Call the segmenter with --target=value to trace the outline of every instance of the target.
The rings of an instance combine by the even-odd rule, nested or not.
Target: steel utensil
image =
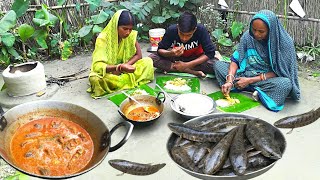
[[[174,104],[177,105],[180,111],[183,112],[185,111],[185,108],[179,104],[175,102],[175,100],[163,89],[157,84],[156,85],[157,87],[168,96],[169,96],[169,97]]]
[[[143,107],[144,111],[150,113],[150,112],[147,106],[144,105],[131,96],[127,93],[123,91],[121,92],[128,97],[128,98],[132,100],[140,106]]]

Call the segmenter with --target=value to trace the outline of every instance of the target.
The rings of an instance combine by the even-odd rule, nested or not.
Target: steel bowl
[[[226,176],[228,175],[221,176],[217,175],[209,175],[196,172],[190,170],[182,166],[176,162],[175,161],[172,156],[171,151],[175,143],[177,138],[179,138],[178,136],[173,133],[172,133],[169,138],[167,142],[167,151],[170,157],[175,163],[178,167],[179,167],[184,171],[192,176],[202,179],[209,180],[243,180],[253,178],[258,176],[266,172],[273,167],[278,160],[264,167],[257,170],[251,171],[248,172],[241,176],[235,175]],[[236,117],[245,118],[250,121],[251,120],[257,120],[255,117],[241,114],[229,113],[218,113],[216,114],[212,114],[195,118],[188,121],[184,123],[184,124],[192,126],[193,125],[199,124],[206,123],[209,121],[213,121],[218,118],[225,117]],[[280,146],[280,151],[281,149],[282,154],[284,154],[286,147],[286,141],[284,136],[281,131],[277,128],[266,122],[262,120],[258,120],[260,122],[266,124],[271,128],[274,128],[275,132],[275,138]]]
[[[186,93],[188,94],[183,94],[173,97],[171,102],[170,103],[171,108],[185,119],[190,119],[201,116],[207,115],[214,112],[216,109],[216,104],[214,100],[208,96],[200,94],[194,93]]]
[[[126,120],[130,122],[135,125],[149,125],[151,124],[161,116],[164,110],[164,107],[165,97],[163,92],[159,92],[156,97],[149,95],[138,95],[132,96],[141,104],[138,104],[129,98],[126,98],[120,105],[118,109],[118,113]],[[141,105],[146,106],[152,106],[156,107],[159,111],[159,116],[155,117],[155,118],[144,121],[138,121],[128,118],[127,116],[131,110],[141,106]]]

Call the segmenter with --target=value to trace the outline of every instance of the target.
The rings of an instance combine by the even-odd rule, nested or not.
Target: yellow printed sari
[[[115,75],[111,73],[107,73],[106,69],[108,65],[115,65],[128,62],[136,53],[136,49],[135,44],[137,35],[137,31],[133,30],[127,38],[122,39],[120,43],[118,41],[118,22],[120,15],[123,10],[119,10],[113,16],[108,24],[100,34],[97,38],[96,42],[95,49],[92,56],[93,60],[92,62],[91,71],[89,75],[89,79],[91,87],[88,90],[93,98],[95,98],[124,89],[130,89],[140,85],[148,83],[154,79],[154,72],[153,63],[152,59],[148,57],[140,59],[133,65],[136,69],[134,73],[123,73],[120,75]]]

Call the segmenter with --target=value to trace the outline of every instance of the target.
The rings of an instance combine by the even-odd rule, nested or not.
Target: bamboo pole
[[[71,5],[56,6],[52,6],[47,8],[53,10],[53,9],[57,10],[56,9],[73,8],[77,7],[76,6],[76,4],[69,4]],[[31,8],[26,11],[28,12],[34,12],[38,10],[37,8]],[[89,6],[89,3],[82,3],[81,2],[80,7],[83,6]],[[39,6],[38,4],[37,7],[41,7],[41,5]]]
[[[275,15],[280,18],[284,18],[296,20],[306,21],[319,22],[320,22],[320,19],[312,18],[302,18],[295,16],[287,16],[287,17],[283,15]],[[238,10],[224,9],[213,7],[212,9],[220,11],[232,12],[235,13],[244,14],[255,15],[257,12],[242,11]]]

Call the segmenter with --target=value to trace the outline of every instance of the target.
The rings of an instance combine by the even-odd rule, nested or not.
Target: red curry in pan
[[[77,173],[87,165],[92,157],[94,149],[93,141],[87,131],[79,125],[71,121],[56,117],[54,118],[45,118],[32,121],[19,128],[12,138],[10,150],[15,163],[18,166],[22,169],[35,174],[50,176],[61,176]]]

